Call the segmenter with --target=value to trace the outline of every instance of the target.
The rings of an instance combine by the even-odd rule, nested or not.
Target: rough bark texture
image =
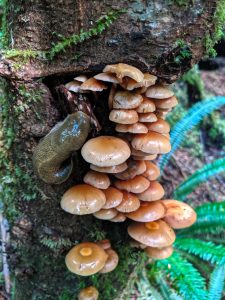
[[[126,62],[157,75],[162,80],[173,82],[178,78],[204,55],[205,49],[204,37],[207,30],[213,30],[213,16],[217,1],[196,0],[185,6],[177,6],[176,1],[150,0],[137,1],[107,0],[103,1],[65,0],[60,1],[46,0],[32,0],[26,1],[8,0],[8,20],[9,20],[12,46],[18,49],[29,49],[45,51],[51,48],[52,43],[58,40],[54,33],[68,37],[75,33],[79,33],[81,29],[88,30],[98,18],[112,9],[126,8],[128,12],[123,15],[108,29],[101,35],[70,48],[65,53],[57,55],[53,60],[32,59],[24,62],[16,69],[15,64],[21,58],[8,59],[3,56],[0,62],[0,74],[8,79],[10,109],[8,117],[16,134],[10,156],[13,172],[16,177],[17,196],[14,202],[16,212],[10,220],[12,227],[12,246],[9,250],[12,269],[16,276],[16,288],[15,299],[58,299],[65,289],[69,295],[67,299],[75,299],[79,288],[88,284],[93,284],[99,287],[102,299],[115,299],[126,285],[129,273],[138,262],[137,256],[141,257],[140,253],[129,251],[127,245],[126,225],[118,225],[94,220],[91,216],[77,217],[64,213],[59,206],[60,197],[69,187],[81,181],[88,166],[82,161],[79,153],[74,154],[75,167],[72,176],[66,183],[56,186],[45,184],[33,174],[32,161],[32,153],[40,138],[47,134],[52,127],[69,113],[65,104],[57,96],[54,88],[82,72],[100,72],[106,63]],[[109,275],[99,275],[84,279],[69,273],[65,268],[64,259],[66,253],[74,243],[86,240],[97,240],[104,237],[111,239],[114,247],[120,252],[121,264],[117,271]],[[101,134],[110,134],[113,129],[109,123],[107,107],[102,104],[97,104],[94,112],[103,127]],[[80,54],[79,59],[73,59],[76,53]],[[188,56],[182,55],[183,51],[188,51]],[[41,77],[45,77],[43,82],[37,79]],[[177,41],[183,39],[182,46]],[[124,293],[123,299],[129,299]]]

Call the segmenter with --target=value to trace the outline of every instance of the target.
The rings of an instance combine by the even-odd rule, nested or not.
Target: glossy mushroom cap
[[[157,165],[149,161],[145,161],[146,169],[146,170],[142,175],[147,178],[147,179],[151,181],[155,181],[159,176],[160,175],[160,171]]]
[[[128,234],[134,239],[141,243],[151,247],[166,247],[170,245],[172,245],[175,240],[175,234],[173,230],[168,224],[161,220],[157,220],[159,221],[155,221],[146,223],[137,223],[135,222],[128,227]]]
[[[85,160],[90,163],[96,165],[100,167],[108,167],[118,165],[124,163],[129,157],[131,153],[128,144],[121,139],[111,136],[101,136],[88,140],[83,146],[81,152],[82,155]]]
[[[146,134],[136,134],[131,143],[133,148],[137,150],[142,150],[140,151],[146,152],[150,154],[162,154],[167,153],[171,150],[171,146],[169,140],[164,136],[158,133],[154,132],[149,132]]]
[[[157,109],[166,109],[166,110],[170,109],[174,107],[178,104],[177,98],[174,96],[171,97],[166,99],[159,100],[159,99],[154,101],[155,105]]]
[[[126,124],[117,124],[115,129],[117,132],[128,133],[126,132],[131,133],[135,133],[133,134],[142,133],[146,133],[148,132],[148,128],[143,124],[138,122],[137,123],[128,125]]]
[[[94,243],[86,242],[73,247],[68,253],[65,260],[67,268],[73,273],[83,276],[88,276],[96,273],[100,271],[104,266],[107,260],[108,255],[106,253],[101,247]]]
[[[147,247],[146,246],[145,251],[148,255],[151,258],[159,260],[168,258],[169,257],[173,254],[173,246],[166,246],[168,247],[157,248],[151,247]]]
[[[128,165],[128,167],[125,171],[114,175],[117,178],[122,180],[126,180],[134,178],[134,177],[143,173],[146,171],[146,165],[144,161],[136,161],[131,159],[127,161]]]
[[[120,212],[124,213],[128,213],[137,210],[140,206],[140,202],[137,196],[131,193],[125,192],[127,191],[122,191],[123,193],[123,199],[120,205],[115,208]]]
[[[150,132],[151,131],[157,132],[161,134],[168,134],[170,131],[170,125],[164,120],[159,118],[156,122],[146,124],[146,126]]]
[[[118,213],[117,216],[110,220],[112,222],[118,223],[119,222],[123,222],[127,219],[126,218],[125,214],[121,213]]]
[[[140,206],[136,211],[128,213],[127,216],[129,218],[135,221],[140,222],[150,222],[163,218],[165,214],[165,209],[161,201],[158,201],[154,202],[149,202],[151,203],[142,202]]]
[[[80,75],[76,77],[73,79],[79,82],[83,82],[82,83],[88,80],[88,77],[85,75]]]
[[[194,224],[197,218],[196,212],[187,204],[176,200],[169,199],[167,200],[163,200],[162,202],[166,208],[166,213],[164,219],[172,228],[179,229],[189,227]]]
[[[103,205],[103,209],[108,209],[116,207],[122,202],[123,198],[123,193],[117,189],[113,187],[110,187],[103,191],[105,195],[106,199],[106,202],[104,206]]]
[[[138,160],[149,161],[156,159],[157,155],[158,154],[151,154],[153,155],[139,156],[132,155],[132,157],[134,160]]]
[[[108,256],[107,260],[104,266],[99,272],[100,273],[108,273],[112,271],[117,267],[119,260],[118,254],[113,250],[112,249],[108,249],[107,248],[106,253]]]
[[[81,90],[97,91],[103,91],[103,90],[108,88],[106,84],[101,81],[98,80],[94,78],[89,78],[87,81],[83,82],[81,86],[80,87]]]
[[[155,99],[165,99],[173,96],[175,94],[165,86],[161,85],[153,85],[155,86],[150,86],[147,90],[145,94],[146,96],[147,97]]]
[[[107,73],[100,73],[94,76],[94,78],[98,80],[108,82],[115,83],[119,83],[119,82],[115,76],[111,74]]]
[[[108,249],[112,248],[111,247],[111,244],[109,240],[107,239],[103,239],[105,240],[102,240],[96,243],[98,245],[105,250]]]
[[[150,112],[151,113],[140,113],[139,116],[139,122],[149,123],[154,122],[158,121],[157,120],[157,116],[155,114]]]
[[[70,82],[65,85],[66,88],[70,91],[77,93],[80,91],[81,82],[74,80]]]
[[[141,193],[137,195],[140,200],[149,202],[159,200],[164,196],[165,192],[162,186],[159,182],[155,181],[151,181],[150,184],[149,188],[142,193]]]
[[[128,192],[135,193],[141,193],[145,191],[150,185],[150,182],[144,177],[140,175],[138,175],[134,177],[134,178],[126,180],[118,180],[114,182],[115,187],[116,187],[121,190],[124,190]]]
[[[107,174],[102,173],[91,170],[92,171],[88,171],[84,177],[83,180],[85,183],[93,186],[100,189],[107,189],[110,185],[110,180]]]
[[[114,97],[113,104],[113,108],[116,109],[134,109],[138,107],[141,103],[143,100],[142,96],[139,94],[133,93],[126,91],[117,91]]]
[[[101,167],[91,164],[90,165],[90,169],[103,173],[107,173],[114,174],[122,172],[126,170],[127,168],[128,167],[126,162],[123,163],[118,165],[107,167]]]
[[[127,64],[122,63],[118,63],[118,64],[111,65],[107,65],[104,69],[103,72],[106,72],[116,74],[116,76],[119,80],[121,82],[124,77],[129,77],[133,79],[137,82],[139,82],[143,81],[144,77],[144,74],[139,70],[135,67],[131,66]]]
[[[61,200],[61,208],[67,212],[72,214],[81,215],[91,214],[96,212],[100,210],[105,204],[106,200],[105,195],[102,191],[96,188],[86,184],[80,184],[71,188],[65,192]]]
[[[99,296],[99,292],[98,291],[94,286],[90,286],[90,287],[85,288],[80,291],[78,296],[78,300],[97,300]]]
[[[96,218],[103,220],[110,220],[117,216],[118,213],[116,209],[112,208],[110,209],[102,209],[98,211],[93,214]]]
[[[136,110],[139,113],[147,113],[154,112],[156,108],[154,102],[146,97],[144,95],[143,97],[143,101]]]
[[[110,112],[109,116],[109,120],[116,123],[123,124],[134,124],[138,122],[138,115],[136,111],[134,110],[127,110],[123,109],[117,110],[119,109],[114,109]]]

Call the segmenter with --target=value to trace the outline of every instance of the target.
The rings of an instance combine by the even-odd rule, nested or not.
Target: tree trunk
[[[61,101],[56,92],[56,87],[72,79],[75,74],[85,73],[92,74],[101,71],[106,64],[121,62],[128,63],[158,76],[160,81],[172,82],[176,80],[205,54],[205,38],[214,31],[214,17],[217,1],[195,0],[179,6],[180,1],[146,0],[140,1],[104,0],[89,1],[77,0],[7,0],[8,37],[9,49],[3,51],[0,63],[0,75],[6,79],[2,84],[5,93],[2,97],[1,140],[2,146],[0,159],[2,188],[0,192],[4,202],[4,210],[11,227],[12,236],[11,245],[8,249],[11,270],[15,277],[15,292],[14,299],[75,299],[80,288],[92,284],[99,288],[102,299],[116,299],[120,294],[120,299],[131,299],[125,293],[121,296],[121,292],[126,286],[128,291],[136,273],[143,266],[144,260],[143,255],[130,249],[127,245],[126,223],[117,225],[99,221],[89,216],[82,217],[70,215],[62,211],[59,204],[62,194],[71,186],[81,181],[84,174],[88,167],[82,160],[79,152],[74,154],[73,158],[75,167],[72,175],[65,183],[58,185],[49,185],[42,182],[33,172],[32,153],[41,137],[45,136],[56,123],[64,118],[70,112],[65,102]],[[108,275],[95,275],[88,278],[82,278],[67,271],[64,262],[64,257],[73,244],[87,240],[93,241],[108,237],[120,256],[120,266],[113,272]],[[108,121],[108,112],[106,107],[98,104],[94,111],[103,129],[100,134],[110,133],[112,129]],[[82,30],[89,33],[81,37]]]

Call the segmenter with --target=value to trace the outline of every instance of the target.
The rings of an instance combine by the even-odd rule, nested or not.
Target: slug
[[[86,114],[80,111],[74,113],[67,116],[63,121],[56,124],[52,129],[39,143],[34,151],[33,158],[33,163],[34,169],[38,176],[45,182],[51,184],[59,184],[67,180],[71,173],[73,168],[72,159],[68,160],[73,152],[81,148],[88,136],[90,129],[90,117]]]

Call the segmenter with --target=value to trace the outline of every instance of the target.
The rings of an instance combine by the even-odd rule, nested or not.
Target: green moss
[[[219,146],[225,150],[225,125],[224,118],[219,112],[215,112],[210,116],[208,121],[205,122],[209,124],[205,126],[208,127],[208,134],[211,139],[211,142]]]
[[[7,0],[1,0],[0,3],[0,7],[2,10],[1,20],[0,29],[0,49],[8,46],[9,42],[9,34],[7,18],[7,12],[8,8],[7,4]]]
[[[179,47],[179,53],[175,56],[174,61],[177,64],[181,64],[184,60],[189,59],[192,57],[192,53],[190,49],[190,48],[186,42],[187,41],[181,40],[183,39],[178,39],[177,41],[176,39],[175,46],[178,47]]]

